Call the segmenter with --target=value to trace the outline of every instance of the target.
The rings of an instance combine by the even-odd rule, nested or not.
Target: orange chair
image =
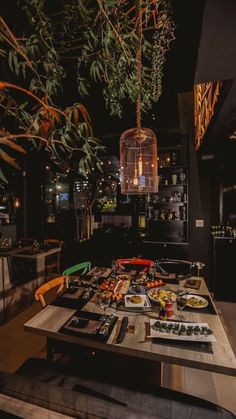
[[[51,289],[59,286],[57,293],[58,294],[62,291],[68,287],[67,281],[65,276],[60,276],[62,277],[58,277],[51,280],[39,287],[35,292],[35,299],[40,302],[43,308],[47,305],[45,300],[43,295]]]
[[[124,259],[117,259],[116,261],[120,269],[126,269],[124,268],[128,265],[131,265],[144,266],[144,267],[143,271],[147,271],[154,262],[153,260],[138,258],[126,258]]]
[[[50,255],[45,258],[45,277],[47,278],[48,275],[54,270],[57,272],[55,273],[60,273],[60,256],[63,243],[64,242],[58,239],[45,239],[44,241],[44,245],[49,247],[50,248],[56,248],[54,247],[60,248],[60,251],[58,253]]]

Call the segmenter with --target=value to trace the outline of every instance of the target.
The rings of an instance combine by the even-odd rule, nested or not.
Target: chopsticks
[[[177,292],[177,296],[181,296],[185,295],[189,293],[189,290],[181,290]]]

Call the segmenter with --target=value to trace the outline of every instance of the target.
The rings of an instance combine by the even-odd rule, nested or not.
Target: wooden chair
[[[63,275],[71,275],[75,273],[81,273],[79,274],[84,275],[91,270],[91,262],[84,262],[77,264],[70,267],[69,267],[63,271]]]
[[[49,248],[60,248],[60,250],[58,253],[50,255],[45,258],[45,277],[47,280],[48,275],[55,271],[56,273],[60,273],[60,261],[61,251],[63,243],[64,242],[58,239],[45,239],[43,244]]]
[[[44,294],[46,293],[53,288],[58,287],[57,294],[58,295],[63,289],[67,288],[67,282],[65,276],[60,276],[49,281],[38,288],[35,292],[35,300],[40,302],[43,308],[47,305],[47,304],[44,298]]]
[[[138,258],[127,258],[123,259],[117,259],[116,262],[118,265],[120,269],[124,269],[129,265],[133,265],[139,267],[143,266],[144,267],[143,271],[147,271],[154,262],[153,260]]]

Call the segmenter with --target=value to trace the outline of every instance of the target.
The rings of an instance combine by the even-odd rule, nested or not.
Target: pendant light
[[[136,128],[132,128],[124,132],[120,138],[120,159],[121,181],[121,193],[126,194],[143,194],[156,193],[158,190],[158,179],[157,156],[157,141],[155,133],[151,129],[141,127],[141,94],[142,72],[142,14],[140,6],[140,0],[137,0],[137,11],[136,15],[137,27],[137,37],[138,41],[136,58],[137,68],[137,78],[139,86],[139,94],[136,103]]]

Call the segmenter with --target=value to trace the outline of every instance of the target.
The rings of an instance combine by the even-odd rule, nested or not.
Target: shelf
[[[180,241],[160,241],[152,240],[148,240],[148,238],[146,238],[146,239],[142,241],[145,243],[161,244],[166,245],[188,245],[189,243],[184,241],[178,242]]]
[[[154,205],[164,205],[168,206],[168,205],[170,206],[175,205],[184,206],[182,205],[186,205],[189,203],[186,201],[182,201],[184,202],[155,202]]]
[[[189,210],[189,170],[187,165],[180,158],[179,151],[173,148],[172,151],[178,154],[175,156],[169,153],[169,157],[178,160],[170,160],[169,165],[167,159],[168,155],[165,156],[164,149],[160,153],[160,164],[162,161],[163,167],[158,167],[159,175],[159,189],[157,194],[151,194],[151,198],[146,207],[146,236],[145,243],[173,244],[171,245],[179,244],[186,245],[188,241],[189,228],[188,224]],[[173,216],[172,220],[167,218],[172,216]],[[180,217],[185,217],[184,219],[180,219]],[[162,215],[164,219],[161,219]]]
[[[171,165],[173,166],[160,167],[159,165],[158,169],[159,171],[166,170],[171,170],[175,169],[173,170],[177,169],[178,170],[183,169],[187,170],[187,166],[177,165]]]
[[[178,184],[173,184],[163,185],[159,185],[159,189],[163,189],[171,187],[184,187],[188,185],[185,183],[180,183]]]
[[[152,220],[146,220],[150,222],[150,221],[153,222],[187,222],[187,220],[160,220],[150,219]]]

